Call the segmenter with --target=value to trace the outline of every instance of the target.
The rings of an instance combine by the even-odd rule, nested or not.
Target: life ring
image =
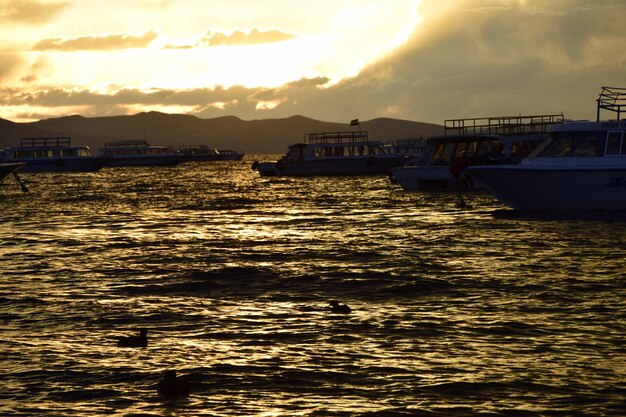
[[[65,163],[63,159],[58,159],[56,162],[56,166],[59,167],[63,167]]]
[[[366,162],[368,166],[372,166],[375,165],[376,161],[377,160],[373,157],[369,157],[366,161]]]
[[[280,160],[276,162],[276,168],[280,170],[282,170],[284,166],[284,162],[281,160]]]
[[[252,170],[256,170],[258,168],[259,162],[255,160],[252,164],[251,167]]]

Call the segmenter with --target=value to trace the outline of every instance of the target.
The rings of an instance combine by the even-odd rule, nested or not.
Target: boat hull
[[[109,160],[109,158],[93,156],[94,157],[69,157],[47,158],[20,158],[12,159],[9,161],[26,164],[19,171],[25,173],[52,172],[94,172],[99,170],[105,166]]]
[[[391,168],[400,166],[406,163],[407,157],[395,157],[375,158],[372,157],[368,158],[355,158],[351,159],[345,158],[323,159],[296,161],[261,162],[257,166],[260,176],[347,176],[370,175],[386,175]]]
[[[489,191],[501,202],[513,208],[521,210],[621,210],[626,209],[626,167],[622,166],[612,167],[557,167],[513,165],[509,166],[475,166],[467,168],[466,173],[472,177],[483,182]]]
[[[19,171],[25,165],[22,163],[0,163],[0,182],[1,182],[8,176],[15,172]]]
[[[394,168],[390,170],[390,174],[392,181],[400,185],[406,191],[414,192],[417,191],[438,191],[453,192],[462,191],[485,190],[484,184],[480,181],[470,180],[462,174],[458,182],[451,173],[448,165],[425,165],[423,166],[407,166]]]
[[[155,166],[170,166],[177,165],[186,161],[187,160],[184,155],[176,154],[170,155],[143,155],[115,156],[111,157],[106,166],[109,167],[128,167],[132,166],[136,167]]]

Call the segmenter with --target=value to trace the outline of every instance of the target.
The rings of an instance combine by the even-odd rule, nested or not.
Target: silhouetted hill
[[[128,116],[118,116],[87,118],[77,115],[49,119],[28,123],[16,123],[6,120],[0,119],[0,147],[19,145],[19,139],[25,137],[70,136],[73,144],[85,144],[96,150],[109,141],[136,139],[145,139],[152,144],[174,146],[203,144],[220,149],[234,149],[248,153],[283,153],[289,145],[303,140],[305,133],[335,131],[351,131],[359,128],[345,124],[320,121],[301,116],[297,116],[281,119],[266,119],[245,121],[233,116],[228,116],[210,119],[201,119],[194,116],[153,112],[149,112]],[[362,122],[360,128],[369,132],[370,139],[383,140],[427,137],[442,134],[443,130],[442,126],[433,124],[386,118],[380,118]]]

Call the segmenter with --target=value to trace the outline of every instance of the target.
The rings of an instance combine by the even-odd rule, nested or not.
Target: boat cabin
[[[119,141],[106,143],[102,149],[101,147],[101,154],[109,156],[118,156],[141,155],[156,155],[177,153],[178,152],[165,146],[151,145],[146,140],[125,140],[123,141]]]
[[[626,110],[626,88],[603,87],[597,103],[597,118],[595,122],[585,121],[572,121],[559,125],[554,125],[549,134],[549,138],[527,158],[531,159],[538,156],[554,158],[565,157],[611,157],[626,156],[626,120],[621,120],[621,116]],[[600,112],[603,109],[617,114],[617,120],[600,121]]]
[[[603,157],[626,156],[626,121],[600,122],[590,122],[585,121],[567,123],[552,132],[547,140],[530,155],[529,159],[539,156],[544,157]]]
[[[520,161],[531,152],[537,146],[545,140],[545,135],[540,135],[509,137],[494,135],[455,135],[430,138],[427,141],[429,151],[420,159],[414,162],[418,165],[449,165],[452,161],[462,158],[468,158],[471,164],[494,163],[515,163]]]
[[[304,143],[297,143],[289,147],[283,160],[303,160],[325,158],[374,157],[388,154],[383,142],[379,141],[370,141],[368,138],[368,133],[364,131],[357,132],[336,132],[310,133],[306,135]]]
[[[72,157],[78,157],[93,156],[88,146],[72,146],[70,137],[41,137],[39,138],[21,138],[19,147],[10,147],[5,149],[4,153],[10,157],[15,159],[36,158],[49,158]]]

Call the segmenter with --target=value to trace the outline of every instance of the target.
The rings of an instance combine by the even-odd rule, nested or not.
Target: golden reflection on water
[[[27,399],[50,416],[76,411],[83,415],[136,414],[161,415],[296,415],[358,413],[467,411],[500,415],[511,409],[549,411],[554,399],[579,403],[591,393],[609,405],[590,405],[603,413],[602,407],[617,407],[619,394],[607,393],[606,386],[620,387],[626,372],[621,355],[624,300],[624,225],[620,223],[502,219],[490,215],[497,203],[487,197],[477,197],[474,205],[486,207],[462,212],[454,208],[455,196],[401,193],[383,179],[260,179],[246,166],[201,166],[168,170],[107,171],[90,176],[91,189],[77,183],[60,196],[55,185],[83,177],[41,176],[44,192],[0,202],[3,208],[2,256],[12,267],[0,285],[1,351],[6,363],[0,387],[11,398],[12,410]],[[175,369],[195,384],[190,398],[180,402],[159,400],[153,389],[165,369]],[[117,349],[115,338],[136,332],[140,326],[150,329],[147,349]],[[331,297],[351,304],[353,314],[335,317],[326,310]],[[564,404],[563,413],[579,411]],[[0,414],[10,409],[0,404]]]

